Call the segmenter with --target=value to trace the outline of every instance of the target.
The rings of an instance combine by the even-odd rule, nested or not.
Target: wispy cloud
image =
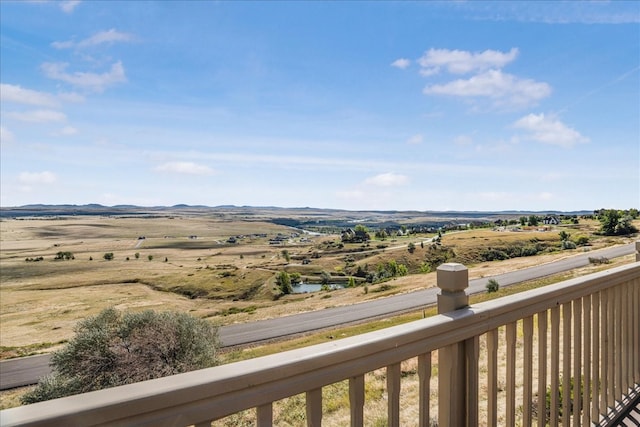
[[[424,139],[424,136],[421,134],[416,134],[412,136],[407,140],[407,142],[408,144],[413,145],[417,145],[423,143]]]
[[[0,141],[2,144],[9,143],[13,143],[15,140],[13,133],[4,127],[0,125]]]
[[[6,84],[2,83],[0,86],[0,100],[3,102],[11,102],[42,107],[54,107],[58,105],[58,102],[55,97],[47,93],[24,88],[18,85]]]
[[[401,58],[400,58],[391,63],[391,66],[402,69],[406,69],[407,68],[411,65],[411,61],[409,59]]]
[[[74,127],[70,126],[66,126],[54,133],[54,136],[72,136],[78,134],[78,130]]]
[[[579,143],[584,143],[590,140],[583,136],[576,130],[567,126],[559,120],[553,117],[548,117],[542,114],[529,114],[516,121],[513,126],[517,129],[521,129],[528,132],[525,138],[546,144],[556,145],[569,148]]]
[[[108,30],[99,32],[87,38],[77,42],[72,40],[59,42],[59,41],[54,42],[50,45],[57,49],[63,49],[76,48],[81,49],[103,44],[119,42],[127,42],[134,39],[133,35],[128,33],[120,32],[112,28]]]
[[[24,172],[20,173],[18,179],[20,183],[29,185],[40,184],[51,184],[57,181],[57,177],[54,173],[47,171],[41,172]]]
[[[446,95],[467,98],[473,98],[484,97],[493,99],[496,105],[502,105],[525,106],[532,105],[551,94],[551,87],[547,83],[535,81],[531,79],[523,79],[499,70],[488,70],[467,79],[460,79],[442,84],[427,85],[422,92],[428,95]]]
[[[52,79],[63,81],[77,87],[96,92],[102,92],[107,87],[118,83],[122,83],[127,81],[122,63],[119,61],[112,65],[109,71],[100,74],[89,72],[78,72],[70,73],[66,71],[68,63],[44,63],[41,67],[46,76]]]
[[[65,1],[61,1],[59,5],[62,11],[69,14],[73,12],[77,6],[81,3],[81,0],[67,0]]]
[[[504,52],[493,50],[486,50],[482,52],[472,52],[459,50],[437,49],[431,48],[417,61],[422,68],[421,73],[424,75],[432,75],[438,73],[442,69],[455,74],[463,74],[491,69],[500,69],[517,58],[519,52],[517,48],[513,48],[508,52]]]
[[[377,175],[366,179],[364,182],[367,185],[375,186],[380,187],[390,187],[406,185],[410,181],[408,176],[390,172]]]
[[[539,22],[549,24],[619,24],[640,23],[637,2],[633,1],[567,1],[545,2],[519,1],[511,1],[509,2],[493,2],[489,8],[482,2],[457,2],[451,6],[456,8],[468,15],[471,19],[480,20],[526,22]]]
[[[192,162],[178,162],[168,162],[163,164],[156,167],[155,170],[159,172],[164,172],[184,174],[197,175],[210,175],[214,173],[213,169],[209,168],[208,166],[202,165]]]
[[[17,120],[28,122],[38,123],[53,122],[61,122],[66,120],[66,115],[62,112],[51,110],[32,110],[34,111],[18,112],[12,112],[7,115]]]

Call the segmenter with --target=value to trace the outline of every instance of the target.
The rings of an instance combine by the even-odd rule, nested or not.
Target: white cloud
[[[554,117],[547,117],[542,113],[540,114],[529,114],[516,121],[513,126],[517,129],[521,129],[528,132],[527,138],[539,142],[552,145],[556,145],[569,148],[579,143],[584,143],[590,141],[574,129],[569,127]]]
[[[431,85],[424,88],[423,93],[429,95],[446,95],[464,97],[487,97],[495,100],[497,104],[508,104],[522,106],[530,105],[550,95],[552,89],[547,83],[539,82],[529,79],[522,79],[510,74],[504,73],[499,70],[489,70],[466,79],[458,79],[448,83]]]
[[[390,172],[377,175],[366,179],[364,184],[380,187],[388,187],[405,185],[409,182],[409,178],[407,176]]]
[[[41,67],[47,77],[65,82],[75,86],[98,92],[102,92],[108,86],[118,83],[126,82],[127,81],[122,63],[119,61],[112,65],[109,71],[101,74],[86,72],[80,72],[70,73],[66,72],[67,63],[43,63]]]
[[[513,61],[517,56],[519,52],[517,48],[513,48],[508,52],[502,52],[494,50],[487,50],[477,53],[473,53],[468,51],[441,49],[430,48],[418,61],[422,69],[420,74],[429,75],[439,72],[441,68],[445,68],[448,72],[456,74],[462,74],[490,69],[498,69]]]
[[[416,134],[412,136],[407,140],[407,142],[408,144],[415,145],[421,144],[424,140],[424,138],[422,134]]]
[[[65,126],[57,132],[54,134],[57,136],[70,136],[75,135],[79,132],[78,131],[77,129],[71,126]]]
[[[66,0],[59,3],[61,10],[62,10],[66,13],[72,13],[77,6],[81,3],[81,0]]]
[[[63,101],[73,103],[81,103],[85,101],[85,100],[84,96],[74,92],[63,92],[65,93],[60,93],[58,94],[58,98]]]
[[[131,34],[120,32],[112,28],[108,30],[99,32],[85,39],[78,42],[72,41],[54,42],[50,45],[57,49],[80,48],[86,48],[106,43],[125,42],[133,40],[133,36]]]
[[[21,172],[18,178],[21,183],[30,185],[37,184],[50,184],[56,182],[57,178],[55,174],[51,172],[47,171],[41,172]]]
[[[400,58],[391,63],[391,66],[402,69],[405,69],[409,67],[411,63],[410,59]]]
[[[468,146],[473,144],[473,138],[467,135],[460,135],[454,138],[454,142],[456,145],[463,146]]]
[[[9,130],[2,126],[0,126],[0,142],[4,144],[5,143],[13,143],[15,140],[13,133],[9,131]]]
[[[198,164],[191,162],[168,162],[163,164],[156,167],[155,170],[161,172],[165,172],[185,174],[200,175],[210,175],[214,173],[212,169],[207,166]]]
[[[55,97],[47,93],[24,88],[18,85],[6,84],[2,83],[0,86],[0,99],[4,102],[12,102],[29,105],[33,105],[43,107],[54,107],[58,105],[58,103]]]
[[[66,120],[66,115],[62,112],[51,110],[32,110],[34,111],[19,112],[15,112],[9,113],[9,116],[15,119],[22,121],[38,123],[53,122],[60,122]]]

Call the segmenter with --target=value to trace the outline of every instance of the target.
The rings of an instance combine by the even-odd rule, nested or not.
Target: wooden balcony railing
[[[402,362],[417,358],[418,392],[416,396],[417,417],[408,424],[428,427],[436,422],[441,426],[509,425],[607,425],[628,399],[637,395],[640,385],[640,261],[631,264],[468,307],[464,291],[468,282],[468,270],[460,264],[444,264],[438,270],[438,285],[442,290],[438,298],[439,315],[374,332],[259,358],[149,381],[1,411],[0,422],[3,426],[38,426],[42,425],[77,426],[99,425],[208,426],[214,421],[244,410],[255,408],[256,425],[273,426],[273,402],[303,393],[306,397],[306,426],[320,426],[323,421],[322,387],[345,380],[349,383],[350,421],[351,426],[370,425],[365,414],[365,374],[381,369],[386,369],[387,426],[400,426],[401,415]],[[432,357],[437,355],[438,364],[436,390],[432,390]]]

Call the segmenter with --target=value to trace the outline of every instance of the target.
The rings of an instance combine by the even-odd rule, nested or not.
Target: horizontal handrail
[[[187,425],[205,422],[311,390],[373,371],[477,336],[502,326],[571,301],[640,277],[640,261],[624,266],[482,303],[452,312],[373,332],[267,356],[206,369],[11,409],[0,412],[2,426],[27,425],[37,426],[42,425]]]

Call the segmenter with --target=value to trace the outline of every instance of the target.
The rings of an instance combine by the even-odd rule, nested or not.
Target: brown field
[[[373,241],[368,245],[348,244],[341,249],[335,247],[341,238],[336,235],[325,236],[291,235],[298,230],[257,219],[242,219],[176,215],[158,218],[84,217],[38,218],[0,221],[0,344],[3,358],[49,350],[70,337],[77,322],[108,307],[137,310],[150,309],[187,311],[197,316],[210,319],[220,325],[249,321],[358,302],[435,285],[435,274],[410,274],[379,285],[370,284],[366,295],[363,287],[307,294],[294,294],[275,299],[274,276],[278,271],[298,272],[313,282],[322,271],[330,272],[335,281],[345,281],[353,269],[360,265],[371,269],[392,259],[407,266],[410,273],[419,273],[420,266],[428,256],[432,244],[419,245],[431,236],[424,235]],[[528,230],[517,232],[480,229],[470,231],[445,233],[441,246],[453,249],[456,255],[451,261],[462,261],[469,266],[471,277],[480,277],[550,261],[577,252],[552,250],[559,242],[558,229],[546,231]],[[481,248],[502,246],[532,240],[551,247],[540,255],[488,262],[473,262]],[[598,227],[596,222],[583,221],[576,230],[565,227],[570,233],[590,235]],[[592,238],[592,248],[623,242],[629,239]],[[283,245],[269,245],[269,239],[279,234],[289,236]],[[73,252],[74,260],[54,260],[57,252]],[[416,242],[416,250],[412,255],[405,248],[410,241]],[[226,243],[230,236],[239,236],[236,244]],[[110,251],[115,258],[109,262],[102,257]],[[290,263],[283,258],[283,249],[291,255]],[[43,257],[42,261],[28,263],[25,259]],[[312,259],[309,265],[301,265],[302,258]],[[319,253],[319,258],[310,258],[313,252]],[[387,249],[376,249],[383,244]]]

